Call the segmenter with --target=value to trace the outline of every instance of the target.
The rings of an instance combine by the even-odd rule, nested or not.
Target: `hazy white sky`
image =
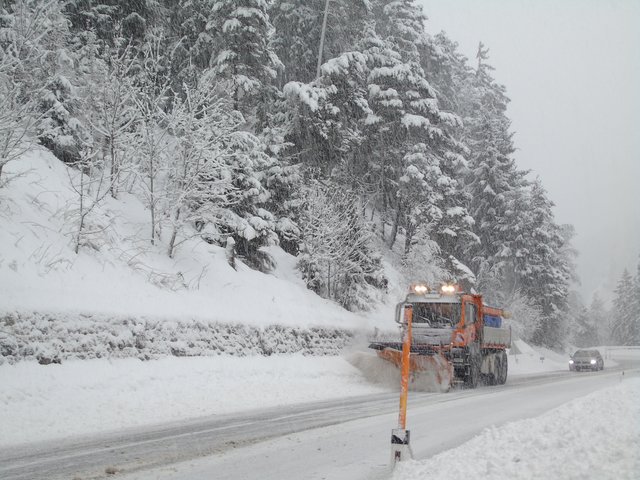
[[[427,27],[432,34],[445,30],[451,38],[459,43],[460,51],[475,62],[478,41],[482,40],[490,49],[490,61],[496,69],[494,74],[498,81],[506,85],[511,101],[509,111],[515,133],[516,159],[521,168],[530,169],[540,176],[551,198],[556,204],[555,213],[559,223],[572,223],[578,232],[573,244],[580,251],[578,270],[582,283],[580,290],[587,303],[596,289],[611,292],[625,266],[634,274],[640,256],[640,0],[421,0],[428,18]]]

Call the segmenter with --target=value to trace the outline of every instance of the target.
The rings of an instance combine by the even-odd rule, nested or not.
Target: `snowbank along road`
[[[386,478],[389,474],[390,430],[396,423],[397,393],[369,396],[254,411],[172,424],[154,428],[139,429],[68,442],[6,448],[0,451],[0,477],[7,480],[28,479],[84,479],[105,477],[114,472],[126,480],[239,478],[248,479],[314,478],[357,479]],[[412,432],[412,447],[416,458],[425,458],[463,443],[486,427],[540,414],[561,404],[599,389],[619,383],[623,377],[639,376],[639,362],[621,359],[617,368],[594,373],[574,374],[567,372],[510,379],[506,386],[454,391],[446,394],[411,392],[408,425]]]

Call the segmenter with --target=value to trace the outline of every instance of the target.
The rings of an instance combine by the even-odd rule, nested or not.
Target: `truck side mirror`
[[[396,323],[401,324],[403,323],[404,319],[403,310],[404,312],[404,308],[405,302],[401,302],[396,305],[395,319]]]
[[[407,315],[413,315],[413,304],[409,303],[402,302],[396,305],[396,312],[395,321],[400,324],[403,325],[407,323]]]

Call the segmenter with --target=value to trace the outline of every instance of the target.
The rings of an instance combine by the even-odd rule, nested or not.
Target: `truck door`
[[[477,319],[478,311],[477,306],[471,301],[467,299],[463,299],[464,325],[465,330],[471,341],[479,340],[479,338],[476,338],[474,325]]]

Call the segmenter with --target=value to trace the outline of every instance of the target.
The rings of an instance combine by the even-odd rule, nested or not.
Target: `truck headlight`
[[[590,362],[593,366],[594,365],[597,363],[595,359],[591,359]]]
[[[573,364],[574,362],[575,361],[571,359],[570,361],[569,359],[569,364]]]
[[[422,284],[415,284],[413,285],[412,285],[410,290],[417,294],[423,294],[428,293],[429,289],[426,285]]]
[[[446,285],[442,285],[441,290],[443,294],[452,294],[456,292],[456,286],[454,285],[444,284]]]

